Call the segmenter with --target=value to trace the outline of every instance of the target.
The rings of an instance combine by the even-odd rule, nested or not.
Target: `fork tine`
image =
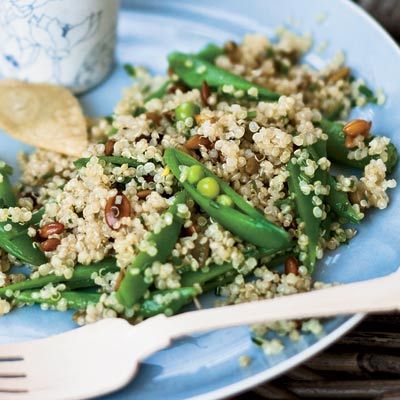
[[[13,392],[18,391],[16,392],[27,391],[28,389],[28,383],[26,377],[21,377],[19,378],[0,378],[0,394],[5,393]],[[2,395],[1,394],[0,399],[4,396]]]
[[[11,392],[0,392],[0,400],[31,400],[30,394],[32,394],[28,391],[13,391]]]
[[[18,361],[0,361],[0,378],[12,377],[24,375],[25,376],[26,371],[25,370],[26,366],[23,361],[24,360],[20,360]]]

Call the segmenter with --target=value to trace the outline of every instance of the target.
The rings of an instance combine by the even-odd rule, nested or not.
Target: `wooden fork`
[[[363,312],[380,312],[400,309],[400,271],[381,278],[338,286],[311,292],[281,297],[275,299],[184,313],[171,317],[160,315],[147,320],[135,326],[131,326],[123,319],[108,319],[52,337],[29,342],[0,346],[0,400],[32,400],[85,399],[109,393],[123,387],[134,377],[140,361],[157,351],[166,348],[173,339],[194,333],[242,325],[280,320],[330,316]]]

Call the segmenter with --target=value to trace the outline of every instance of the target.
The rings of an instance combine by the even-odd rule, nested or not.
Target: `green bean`
[[[133,262],[128,268],[117,292],[117,297],[120,303],[126,306],[131,307],[140,300],[145,293],[151,282],[145,280],[143,274],[146,268],[152,265],[153,262],[157,261],[164,263],[170,255],[178,239],[183,222],[182,218],[178,215],[178,206],[185,203],[186,197],[185,192],[181,192],[176,195],[174,203],[167,211],[164,215],[172,216],[172,221],[170,225],[166,225],[160,232],[151,234],[147,242],[155,247],[156,251],[156,255],[151,255],[145,251],[141,251],[135,258]]]
[[[327,148],[329,158],[341,164],[351,167],[362,169],[373,159],[379,158],[379,156],[368,156],[360,160],[350,159],[348,158],[349,152],[353,149],[348,149],[345,145],[345,135],[343,131],[344,124],[337,122],[332,122],[325,119],[322,119],[318,124],[324,132],[328,135]],[[387,146],[388,158],[385,163],[389,174],[393,171],[398,161],[398,153],[396,148],[392,142]],[[369,143],[373,138],[373,136],[366,138],[366,143]]]
[[[95,304],[99,302],[101,295],[100,293],[93,293],[74,291],[65,291],[59,292],[59,296],[56,298],[40,298],[40,291],[34,290],[25,290],[20,292],[16,292],[14,298],[17,303],[28,304],[45,304],[51,306],[57,307],[60,303],[61,300],[65,300],[67,309],[85,310],[89,304]]]
[[[211,88],[223,90],[224,85],[231,85],[234,91],[243,91],[243,94],[249,98],[262,100],[275,101],[279,99],[280,95],[269,90],[261,86],[252,83],[243,78],[218,67],[211,63],[194,55],[175,52],[168,56],[169,65],[176,75],[187,85],[192,88],[196,88],[201,89],[203,82],[206,82]]]
[[[197,57],[210,63],[214,63],[216,58],[224,53],[224,50],[220,47],[212,43],[209,43],[196,54]]]
[[[137,315],[148,318],[158,314],[164,313],[169,316],[176,313],[184,306],[188,304],[199,294],[198,290],[192,287],[183,287],[176,289],[172,289],[154,292],[150,298],[143,301]]]
[[[220,184],[220,187],[224,193],[231,197],[234,203],[243,211],[248,212],[246,214],[230,207],[224,206],[202,195],[191,185],[187,182],[179,182],[193,199],[202,209],[216,221],[234,234],[246,241],[260,247],[266,248],[272,253],[286,248],[291,245],[291,239],[289,234],[283,229],[271,223],[242,199],[238,201],[239,196],[235,191],[231,196],[233,189],[226,190],[228,185],[224,183]],[[167,149],[164,154],[164,159],[174,176],[179,180],[181,173],[179,167],[179,163],[185,165],[192,165],[197,162],[189,156],[175,149]],[[203,166],[205,175],[214,178],[218,183],[223,182]]]
[[[0,160],[0,207],[15,207],[17,202],[16,198],[13,192],[13,189],[9,180],[9,177],[12,173],[12,168]]]
[[[294,164],[291,159],[287,166],[289,174],[288,185],[289,183],[289,190],[294,197],[297,209],[298,215],[305,225],[304,231],[308,238],[307,255],[305,262],[305,264],[311,274],[313,271],[316,263],[317,247],[319,242],[321,218],[317,218],[313,213],[314,206],[312,200],[312,192],[308,195],[304,194],[299,183],[302,181],[308,184],[312,184],[312,179],[301,171],[299,163]]]
[[[50,283],[54,284],[61,283],[66,283],[69,289],[95,286],[92,277],[93,273],[100,273],[104,274],[110,272],[114,272],[118,271],[118,267],[116,265],[115,259],[111,258],[106,258],[106,259],[88,266],[78,264],[74,270],[72,277],[70,279],[66,279],[63,275],[60,276],[52,274],[19,282],[0,288],[0,297],[4,297],[9,293],[13,294],[16,291],[21,291],[29,289],[36,289],[41,288]]]
[[[142,164],[142,163],[130,158],[119,156],[98,156],[97,158],[102,161],[112,164],[120,166],[126,164],[130,167],[136,167]],[[86,166],[91,159],[92,158],[81,158],[74,161],[74,164],[77,169],[79,169]]]
[[[330,188],[330,192],[327,199],[330,206],[333,211],[340,217],[342,217],[351,222],[355,223],[359,223],[362,218],[363,218],[363,214],[356,211],[351,204],[348,198],[347,192],[340,191],[337,187],[337,183],[334,177],[329,174],[328,181]]]

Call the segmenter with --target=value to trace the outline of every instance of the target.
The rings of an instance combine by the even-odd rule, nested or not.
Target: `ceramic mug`
[[[32,82],[47,82],[66,86],[76,93],[86,91],[101,82],[113,68],[116,33],[117,16],[119,0],[0,0],[0,75]]]

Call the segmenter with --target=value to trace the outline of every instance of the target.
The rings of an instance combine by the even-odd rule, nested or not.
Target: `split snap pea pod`
[[[53,274],[40,277],[19,282],[0,288],[0,297],[4,297],[7,293],[11,293],[11,297],[15,291],[21,291],[31,289],[36,289],[41,288],[51,283],[53,284],[64,283],[68,286],[69,289],[96,286],[92,278],[93,273],[99,273],[104,274],[108,272],[114,272],[119,271],[114,258],[107,258],[99,262],[88,266],[82,265],[76,266],[72,277],[68,280],[63,276],[58,276]]]
[[[17,203],[15,195],[14,195],[12,186],[9,180],[9,177],[12,173],[12,168],[0,160],[0,207],[14,207]]]
[[[175,314],[183,307],[188,304],[199,294],[198,290],[192,287],[183,287],[176,289],[172,289],[154,292],[149,299],[144,300],[141,304],[137,315],[147,318],[163,313],[169,316]]]
[[[329,175],[328,178],[328,182],[330,187],[330,191],[327,199],[328,203],[333,211],[340,217],[342,217],[353,223],[359,223],[363,217],[363,214],[355,210],[349,200],[347,193],[341,191],[337,188],[337,184],[336,180],[333,176]]]
[[[328,135],[327,150],[329,158],[341,164],[351,167],[362,169],[372,160],[370,159],[379,158],[376,156],[368,156],[360,160],[350,159],[348,158],[349,152],[353,149],[348,149],[345,145],[345,135],[343,131],[344,124],[338,122],[334,122],[324,119],[322,119],[318,124],[324,132]],[[385,164],[389,173],[392,172],[398,161],[398,153],[396,148],[392,142],[387,146],[388,158]],[[373,139],[373,136],[365,139],[367,142]]]
[[[169,65],[174,72],[188,87],[200,89],[205,81],[212,89],[221,89],[225,85],[231,85],[235,91],[242,90],[244,94],[248,97],[255,99],[271,101],[277,101],[280,95],[269,90],[261,86],[255,84],[241,77],[231,73],[197,56],[178,52],[173,52],[168,57]]]
[[[288,179],[289,189],[295,200],[298,216],[305,225],[304,231],[308,238],[307,253],[305,264],[311,274],[313,271],[315,266],[317,253],[317,248],[319,240],[321,218],[317,218],[313,213],[314,205],[312,201],[313,192],[307,195],[301,190],[302,182],[306,183],[307,185],[312,184],[312,179],[301,171],[299,163],[294,164],[292,160],[286,165],[290,175]]]
[[[131,307],[140,300],[147,290],[151,283],[145,280],[143,273],[147,267],[151,266],[154,261],[165,262],[170,255],[178,239],[181,229],[183,221],[178,212],[178,206],[186,203],[186,195],[183,191],[177,194],[174,202],[164,215],[164,219],[171,218],[171,221],[157,233],[152,233],[146,241],[148,244],[156,249],[156,253],[152,255],[145,251],[141,251],[135,258],[133,262],[128,268],[117,292],[117,297],[120,303],[126,306]]]
[[[286,248],[291,245],[291,239],[289,234],[283,229],[271,223],[256,211],[252,211],[251,216],[231,207],[222,205],[200,193],[197,188],[185,181],[180,183],[197,204],[209,215],[228,230],[242,239],[259,247],[267,249],[272,253]],[[175,177],[180,181],[181,173],[179,166],[184,164],[179,162],[178,156],[182,160],[186,160],[178,150],[174,149],[166,149],[164,156],[165,163],[166,163]],[[213,174],[203,166],[202,167],[209,178],[213,178],[215,182],[219,182]],[[220,189],[225,190],[223,185]],[[235,198],[231,199],[235,202]]]
[[[218,177],[209,170],[201,163],[186,153],[179,151],[175,151],[174,153],[180,165],[184,165],[189,166],[197,165],[202,168],[202,169],[206,177],[211,177],[216,180],[223,193],[230,197],[236,207],[248,215],[252,217],[257,218],[263,217],[262,213],[258,210],[253,207],[241,196],[234,190],[224,181]]]
[[[136,167],[140,165],[141,165],[141,163],[133,159],[125,157],[119,156],[98,156],[97,158],[107,163],[108,163],[120,166],[124,164],[126,164],[131,167]],[[91,158],[81,158],[73,162],[75,166],[78,169],[85,167],[87,165]]]
[[[66,303],[66,309],[85,310],[89,304],[95,304],[99,302],[101,295],[100,293],[93,293],[74,291],[65,291],[59,292],[59,296],[52,298],[44,298],[40,297],[40,291],[36,290],[23,290],[25,291],[15,292],[14,298],[17,303],[28,304],[45,304],[56,307],[59,305],[62,300]]]

